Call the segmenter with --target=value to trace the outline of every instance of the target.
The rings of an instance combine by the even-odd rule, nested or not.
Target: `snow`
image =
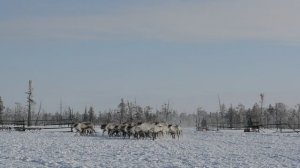
[[[183,131],[183,136],[175,140],[168,137],[161,137],[154,141],[149,139],[145,140],[125,139],[115,137],[111,138],[106,135],[103,136],[99,129],[96,136],[75,136],[75,133],[67,132],[60,132],[56,130],[26,131],[27,132],[7,131],[0,131],[0,167],[92,167],[177,167],[231,167],[270,167],[274,168],[279,167],[300,168],[300,134],[294,133],[275,133],[267,130],[262,133],[247,133],[237,130],[225,130],[217,132],[198,132],[191,128],[185,128]]]

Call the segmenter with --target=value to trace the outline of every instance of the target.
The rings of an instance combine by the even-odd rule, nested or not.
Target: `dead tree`
[[[39,108],[37,116],[35,123],[35,125],[38,125],[39,116],[41,111],[42,105],[41,101],[40,103]]]
[[[162,111],[165,118],[165,122],[169,122],[170,114],[171,113],[169,109],[170,109],[170,104],[168,100],[168,103],[163,105],[162,107]]]
[[[126,105],[123,98],[122,97],[121,102],[118,106],[119,108],[119,112],[117,113],[120,113],[119,120],[120,125],[123,121],[125,117],[126,113]]]
[[[206,125],[204,126],[206,127],[207,125],[207,123],[205,117],[206,119],[207,114],[205,110],[203,110],[200,106],[198,109],[197,107],[197,112],[195,118],[196,116],[196,130],[199,131],[203,131],[205,129],[207,129],[202,126]]]
[[[217,119],[220,121],[221,128],[222,126],[223,130],[225,126],[224,125],[224,118],[225,108],[225,104],[221,103],[220,97],[218,94],[218,98],[220,111],[219,115],[220,113],[219,117],[221,117]]]
[[[300,129],[300,104],[298,104],[298,129]]]
[[[260,113],[261,111],[260,118],[260,124],[263,125],[262,121],[263,122],[262,116],[263,118],[263,108],[264,98],[264,94],[262,93],[261,92],[260,97],[261,101],[260,99],[261,107],[260,111],[261,109]]]
[[[32,90],[33,90],[31,85],[32,83],[31,79],[30,81],[29,79],[29,87],[28,92],[25,93],[28,95],[27,98],[28,108],[28,112],[27,125],[30,126],[32,125],[31,120],[31,110],[32,106],[34,103],[32,92]]]
[[[2,124],[3,117],[2,119],[2,117],[3,113],[2,113],[4,109],[3,101],[2,100],[1,95],[0,97],[0,124]]]

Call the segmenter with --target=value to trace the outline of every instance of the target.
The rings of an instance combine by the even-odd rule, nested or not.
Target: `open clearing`
[[[40,131],[31,131],[21,132],[13,131],[9,132],[5,131],[0,131],[0,167],[87,167],[172,167],[238,167],[289,167],[300,168],[300,134],[294,133],[275,133],[271,130],[267,130],[263,133],[244,133],[241,131],[225,130],[217,132],[197,132],[191,128],[185,128],[183,131],[183,136],[179,139],[174,140],[169,137],[162,137],[154,141],[150,140],[123,139],[114,137],[110,138],[106,135],[102,136],[100,129],[97,129],[97,136],[75,136],[75,133],[67,132],[48,131],[44,130]]]

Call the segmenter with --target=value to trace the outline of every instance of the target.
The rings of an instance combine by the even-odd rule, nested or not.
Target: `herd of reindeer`
[[[116,124],[110,123],[101,125],[101,130],[103,130],[102,136],[106,131],[109,137],[119,137],[128,138],[130,139],[132,137],[137,139],[141,139],[150,138],[154,140],[159,137],[162,136],[169,135],[174,139],[175,139],[177,135],[178,140],[181,134],[182,136],[182,130],[181,126],[159,122],[153,123],[144,122],[140,122],[136,123],[130,123]],[[96,133],[95,129],[95,125],[89,122],[80,122],[82,123],[77,123],[72,126],[76,130],[76,134],[83,135],[95,135]]]

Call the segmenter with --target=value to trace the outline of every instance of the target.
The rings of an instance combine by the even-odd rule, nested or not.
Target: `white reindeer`
[[[181,127],[178,125],[171,125],[171,124],[167,127],[169,128],[169,132],[174,140],[177,134],[178,140],[180,135],[181,135],[182,131]]]
[[[109,136],[112,136],[114,129],[116,125],[112,123],[107,123],[109,124],[105,124],[101,125],[101,128],[103,131],[102,135],[105,135],[103,134],[107,131]]]
[[[90,135],[96,133],[95,129],[94,128],[94,124],[87,122],[80,122],[82,123],[77,123],[72,126],[76,129],[76,134],[79,133],[81,135]]]

